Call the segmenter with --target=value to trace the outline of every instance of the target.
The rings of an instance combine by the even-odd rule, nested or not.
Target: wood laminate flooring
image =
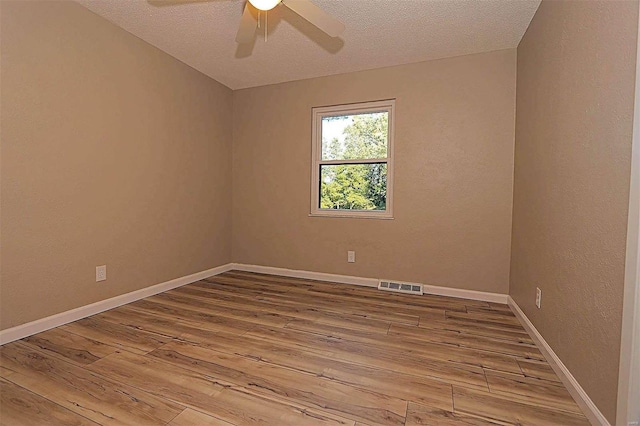
[[[375,289],[266,275],[232,271],[16,341],[0,348],[0,425],[168,425],[172,426],[239,425],[406,425],[589,425],[586,419],[507,305],[436,296],[412,296],[381,292]]]

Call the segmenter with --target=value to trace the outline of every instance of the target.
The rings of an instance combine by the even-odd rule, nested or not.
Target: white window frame
[[[327,217],[368,218],[383,219],[393,219],[393,195],[394,157],[393,153],[395,120],[395,99],[378,101],[312,108],[312,160],[311,183],[311,211],[310,216]],[[320,165],[360,164],[381,163],[387,163],[387,179],[386,210],[373,210],[323,209],[319,208],[320,186]],[[322,160],[322,119],[326,117],[350,115],[376,112],[388,112],[388,121],[387,157],[374,159],[340,160]]]

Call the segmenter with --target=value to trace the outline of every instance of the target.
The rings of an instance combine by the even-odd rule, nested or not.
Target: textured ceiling
[[[240,46],[235,43],[235,36],[244,4],[243,0],[76,0],[84,6],[144,40],[231,88],[236,89],[454,56],[517,47],[541,0],[312,0],[316,4],[345,23],[346,31],[338,38],[330,38],[284,6],[278,6],[268,14],[268,41],[264,41],[264,34],[257,33],[253,44]]]

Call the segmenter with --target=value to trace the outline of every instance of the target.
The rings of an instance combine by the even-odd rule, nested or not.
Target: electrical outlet
[[[105,265],[101,265],[103,266],[97,266],[96,269],[96,282],[103,281],[107,279],[107,269],[106,271],[107,266]]]
[[[539,308],[541,307],[541,290],[538,286],[536,289],[536,298],[535,303],[538,309]]]
[[[355,251],[348,251],[348,263],[355,263]]]

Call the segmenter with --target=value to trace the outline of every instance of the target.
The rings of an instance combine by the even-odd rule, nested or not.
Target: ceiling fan
[[[267,12],[280,4],[284,5],[311,23],[330,36],[335,37],[339,36],[345,29],[345,25],[341,22],[324,11],[309,0],[247,0],[245,4],[238,31],[236,35],[236,42],[242,44],[251,42],[255,33],[256,27],[259,23],[250,8],[253,7],[260,12]]]

